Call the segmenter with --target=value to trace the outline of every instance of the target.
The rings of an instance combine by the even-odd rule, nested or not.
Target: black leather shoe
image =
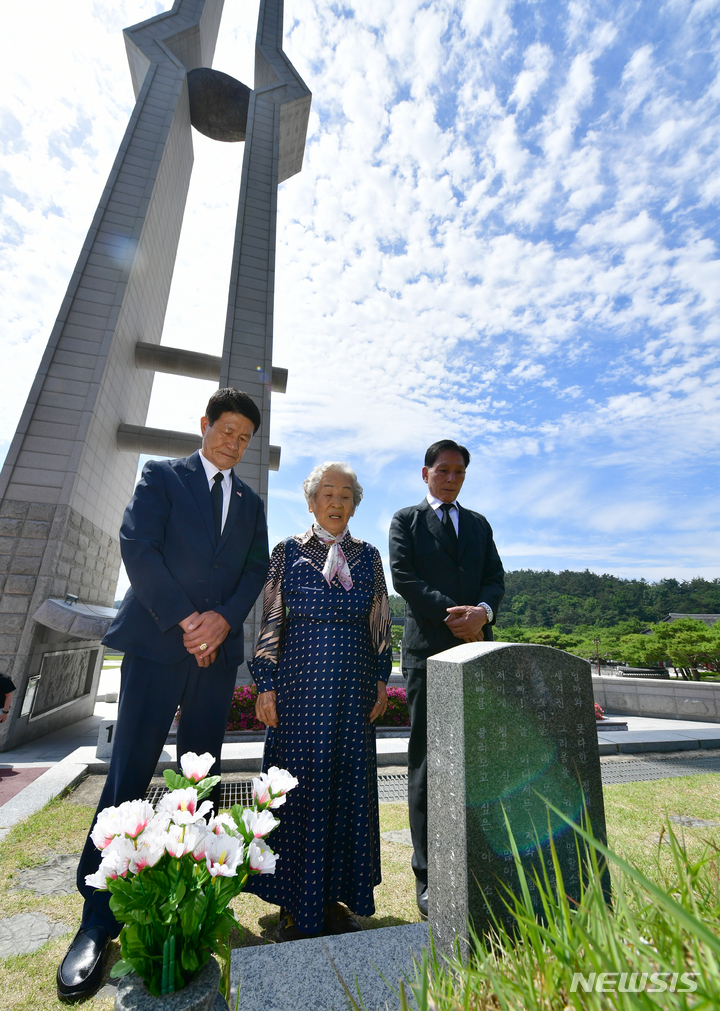
[[[306,939],[310,936],[304,933],[297,927],[291,914],[288,910],[281,908],[279,918],[276,934],[276,942],[280,943],[297,940]]]
[[[59,999],[66,1002],[72,1002],[91,995],[99,988],[102,979],[104,955],[110,937],[108,932],[102,927],[81,929],[77,933],[57,971],[57,991]]]
[[[342,934],[361,931],[363,929],[347,907],[338,902],[325,905],[324,912],[324,928],[334,934]]]
[[[416,879],[416,896],[418,909],[423,920],[428,920],[428,884]]]

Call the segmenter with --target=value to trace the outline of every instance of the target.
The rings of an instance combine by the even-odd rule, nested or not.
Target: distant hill
[[[506,573],[506,593],[501,606],[498,627],[517,625],[549,628],[559,626],[568,633],[580,625],[598,625],[610,627],[633,618],[650,624],[661,620],[670,612],[693,613],[720,613],[720,578],[710,581],[700,578],[682,581],[670,578],[651,583],[641,579],[625,579],[608,574],[598,575],[589,571],[564,570],[560,572],[529,570],[517,570]]]
[[[651,583],[641,579],[626,579],[608,574],[598,575],[589,571],[564,570],[559,572],[523,569],[506,572],[506,593],[500,608],[497,624],[500,629],[514,626],[529,627],[559,628],[568,633],[581,626],[614,626],[632,619],[650,624],[661,620],[670,612],[691,613],[720,613],[720,579],[710,580],[699,578],[683,581],[670,578]],[[403,614],[402,599],[394,595],[391,599],[392,614]]]

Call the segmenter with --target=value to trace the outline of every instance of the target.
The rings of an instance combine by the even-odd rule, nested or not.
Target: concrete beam
[[[135,363],[137,368],[200,379],[219,381],[222,361],[222,357],[146,342],[137,342],[135,349]],[[285,393],[287,388],[288,370],[280,367],[272,367],[271,381],[272,393]]]
[[[186,433],[126,424],[120,424],[117,429],[116,438],[117,449],[121,451],[172,458],[189,456],[203,445],[201,437],[192,433]],[[275,471],[279,470],[281,451],[281,447],[270,445],[269,450],[269,469]]]
[[[283,368],[273,366],[271,372],[271,379],[272,393],[286,394],[288,375],[288,370]]]
[[[147,342],[138,342],[135,347],[135,363],[137,368],[194,378],[218,381],[220,376],[221,357]]]
[[[281,448],[282,447],[271,445],[269,447],[269,460],[268,464],[269,470],[276,472],[279,471],[280,466]]]
[[[201,447],[202,441],[201,437],[192,433],[185,433],[134,425],[122,424],[117,428],[116,443],[119,451],[174,458],[189,456]]]

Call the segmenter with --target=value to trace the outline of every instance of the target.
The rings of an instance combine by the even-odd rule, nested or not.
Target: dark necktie
[[[210,493],[214,524],[216,543],[220,541],[222,529],[223,495],[222,486],[223,474],[219,471],[213,479],[214,483]]]
[[[441,510],[443,514],[442,523],[452,542],[454,547],[457,547],[457,535],[453,521],[450,514],[450,511],[453,506],[453,503],[441,503]]]

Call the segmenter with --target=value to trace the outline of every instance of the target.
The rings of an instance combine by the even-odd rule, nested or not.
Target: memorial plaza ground
[[[104,777],[92,773],[5,831],[0,844],[0,1008],[4,1011],[61,1008],[55,992],[55,970],[78,923],[81,903],[74,886],[76,860],[95,809]],[[632,732],[657,735],[659,752],[646,751],[635,755],[610,755],[601,757],[609,845],[651,879],[659,883],[671,857],[663,829],[667,817],[693,859],[708,846],[720,847],[720,749],[668,752],[667,734],[674,728],[653,725],[679,722],[629,720]],[[383,882],[376,892],[376,915],[361,921],[366,931],[418,924],[412,950],[418,950],[424,938],[415,902],[414,880],[411,872],[407,804],[402,801],[405,767],[387,765],[379,769]],[[55,767],[78,746],[89,749],[102,718],[112,714],[113,703],[99,702],[93,719],[23,749],[22,761],[9,753],[18,782],[7,775],[9,763],[1,755],[0,811],[13,792],[19,800],[25,786],[47,769]],[[278,910],[252,895],[240,895],[233,904],[243,932],[233,937],[233,946],[257,949],[273,943]],[[363,935],[369,951],[357,969],[378,976],[368,963],[377,961],[376,951],[397,942],[399,935],[390,930],[378,946],[370,934]],[[85,1003],[99,1011],[113,1007],[116,986],[108,979],[97,995]],[[118,672],[110,661],[100,693],[112,695]],[[246,980],[245,995],[241,983],[239,1008],[255,1011]],[[227,778],[239,786],[251,779],[252,772],[232,772]],[[119,944],[112,944],[105,977],[119,954]],[[283,946],[284,954],[308,944],[317,946],[317,942],[300,942]],[[327,955],[310,947],[305,950],[324,964]],[[338,985],[328,961],[328,984]],[[331,1006],[318,995],[317,1008]],[[690,723],[683,725],[683,732],[692,736]],[[353,971],[352,959],[343,966]],[[276,949],[270,967],[281,952]]]

